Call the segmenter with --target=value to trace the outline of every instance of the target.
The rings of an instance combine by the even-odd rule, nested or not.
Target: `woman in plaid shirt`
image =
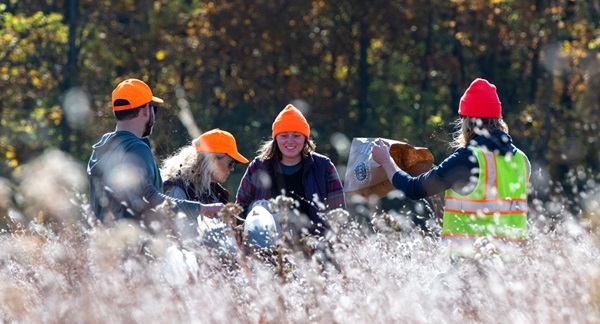
[[[306,120],[300,111],[292,105],[288,105],[280,113],[275,120],[272,127],[272,139],[264,143],[259,150],[259,154],[249,165],[241,181],[236,197],[236,203],[242,206],[247,213],[254,203],[276,197],[283,194],[296,200],[299,212],[308,217],[302,221],[298,219],[296,223],[305,223],[305,227],[312,235],[322,235],[328,226],[321,216],[328,211],[338,208],[346,208],[342,184],[338,173],[334,165],[329,158],[315,152],[315,145],[310,138],[310,128]]]

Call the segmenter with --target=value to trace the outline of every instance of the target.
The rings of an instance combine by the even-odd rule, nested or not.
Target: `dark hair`
[[[273,159],[277,162],[281,161],[282,157],[282,153],[279,148],[275,139],[271,139],[263,142],[260,146],[257,152],[260,160],[264,161],[268,159]],[[310,139],[306,138],[304,144],[301,154],[303,158],[307,157],[310,153],[315,151],[317,145]]]
[[[118,120],[130,120],[135,118],[139,115],[139,111],[147,105],[145,104],[143,105],[135,108],[124,110],[118,111],[114,111],[115,118]],[[116,99],[113,104],[115,106],[120,106],[129,105],[129,101],[128,101],[124,99]]]

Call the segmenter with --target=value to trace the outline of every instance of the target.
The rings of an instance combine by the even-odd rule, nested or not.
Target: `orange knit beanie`
[[[308,139],[310,135],[310,127],[303,115],[297,108],[290,104],[288,104],[279,114],[275,120],[272,126],[272,135],[274,139],[278,134],[285,132],[295,132],[299,133],[303,135]]]

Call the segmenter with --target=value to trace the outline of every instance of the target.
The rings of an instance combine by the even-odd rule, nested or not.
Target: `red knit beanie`
[[[459,106],[458,114],[466,117],[489,118],[502,118],[501,103],[497,94],[495,86],[484,79],[476,78],[471,84],[462,97]]]
[[[299,133],[303,135],[308,139],[310,135],[310,127],[303,115],[297,108],[290,104],[288,104],[279,114],[276,118],[272,126],[272,135],[274,139],[278,134],[285,132],[295,132]]]

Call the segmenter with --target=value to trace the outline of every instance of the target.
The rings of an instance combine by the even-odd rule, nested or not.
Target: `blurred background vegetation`
[[[516,145],[529,155],[534,168],[532,201],[558,214],[566,207],[576,213],[585,192],[596,187],[599,166],[600,31],[599,0],[338,0],[334,1],[246,0],[201,1],[193,0],[4,0],[0,6],[0,176],[12,181],[22,175],[23,165],[49,148],[58,148],[85,165],[93,146],[102,134],[115,129],[110,102],[111,91],[121,80],[133,77],[145,80],[166,105],[159,113],[152,139],[158,162],[202,132],[217,127],[235,134],[241,154],[253,158],[260,142],[269,138],[274,116],[290,102],[305,110],[318,151],[331,157],[343,178],[352,137],[384,137],[430,148],[439,164],[450,152],[446,144],[461,96],[472,80],[480,76],[497,85],[505,118]],[[234,193],[245,168],[239,166],[227,185]],[[566,193],[561,201],[551,201],[556,192]]]

